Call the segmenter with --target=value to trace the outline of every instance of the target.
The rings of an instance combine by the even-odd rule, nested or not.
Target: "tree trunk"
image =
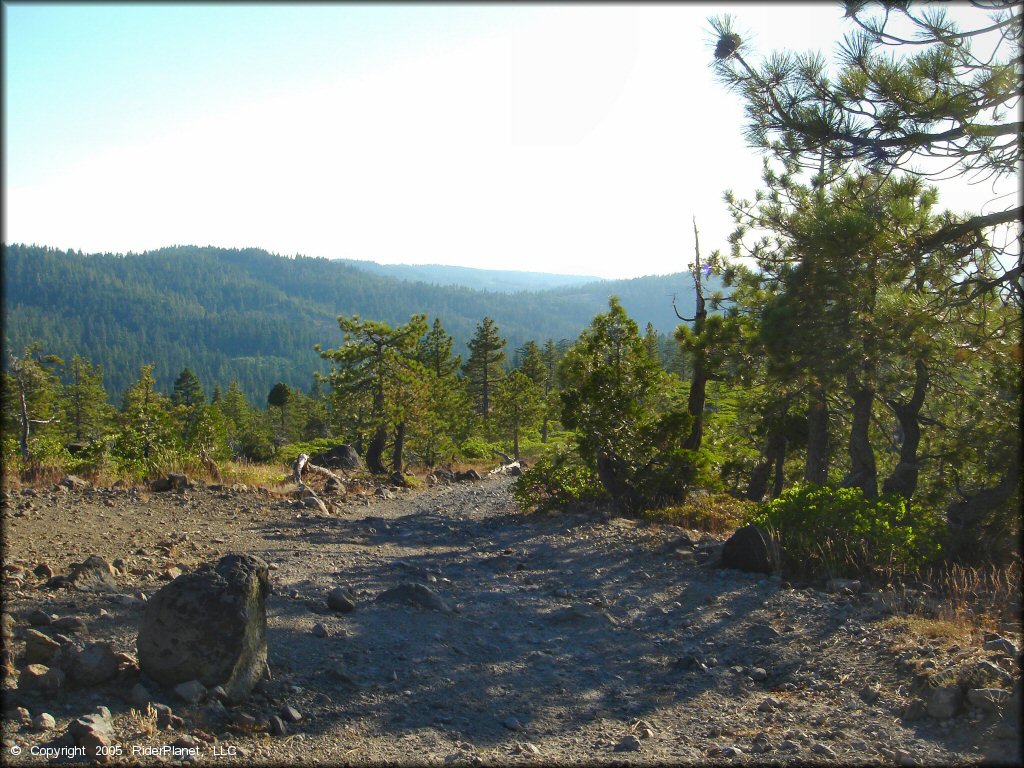
[[[1021,447],[1018,440],[1011,453],[1009,466],[1002,479],[994,486],[982,490],[972,496],[950,504],[947,508],[946,515],[949,522],[954,528],[973,528],[999,507],[1006,503],[1019,488],[1020,480]]]
[[[694,370],[688,400],[688,410],[693,418],[691,430],[683,444],[683,448],[696,451],[701,447],[703,432],[703,414],[706,398],[706,386],[708,379],[705,374],[703,362],[697,355],[694,364]]]
[[[513,422],[513,454],[516,462],[520,462],[519,435],[518,433],[519,429],[519,422],[518,413],[515,414]]]
[[[376,428],[368,445],[366,456],[367,466],[370,472],[374,474],[388,474],[387,468],[384,464],[382,458],[386,442],[386,428],[382,425]]]
[[[402,473],[404,468],[403,463],[404,442],[405,434],[405,422],[403,421],[396,426],[394,447],[392,454],[392,466],[393,472]]]
[[[882,489],[883,493],[896,493],[909,500],[914,494],[918,480],[917,450],[920,442],[921,431],[918,419],[923,404],[928,383],[928,369],[920,357],[915,363],[915,380],[913,393],[909,401],[890,403],[900,425],[903,435],[899,461],[890,476],[883,482]]]
[[[598,476],[602,484],[619,506],[626,511],[632,511],[634,498],[634,493],[625,480],[621,459],[609,455],[604,452],[598,452],[596,464]]]
[[[702,351],[694,354],[693,371],[688,399],[688,411],[693,419],[690,433],[683,444],[683,448],[696,451],[701,447],[703,432],[703,415],[706,398],[706,388],[708,377],[705,368]],[[698,288],[696,298],[697,303],[693,329],[695,335],[699,336],[703,329],[707,313],[706,306],[698,278]]]
[[[487,353],[485,350],[484,357],[482,388],[482,412],[484,432],[487,432],[489,409],[489,373],[488,366]]]
[[[775,499],[782,491],[782,468],[785,457],[787,441],[784,435],[779,431],[770,426],[765,440],[764,457],[755,468],[751,475],[745,497],[750,500],[760,502],[764,497],[768,489],[768,483],[774,469],[775,474],[771,497]]]
[[[812,389],[810,402],[808,410],[808,442],[804,478],[806,482],[818,485],[826,485],[828,473],[828,426],[829,416],[826,392],[823,386],[818,386]]]
[[[784,466],[788,442],[785,435],[779,435],[775,455],[774,478],[771,494],[772,499],[779,497],[783,491],[784,483]]]
[[[25,390],[20,377],[18,379],[19,386],[20,406],[20,448],[22,457],[25,462],[29,460],[28,446],[28,442],[30,431],[30,421],[28,417]]]
[[[850,470],[841,483],[843,487],[860,487],[866,499],[873,500],[878,498],[877,471],[875,459],[869,436],[870,419],[875,392],[873,386],[860,384],[855,374],[851,373],[847,375],[847,391],[853,401],[851,430],[849,442]]]

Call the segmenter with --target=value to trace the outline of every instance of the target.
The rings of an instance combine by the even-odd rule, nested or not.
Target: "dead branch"
[[[343,480],[330,470],[311,463],[309,461],[309,456],[303,453],[299,455],[294,468],[294,474],[295,482],[300,485],[304,485],[302,475],[305,470],[332,479],[344,488]]]

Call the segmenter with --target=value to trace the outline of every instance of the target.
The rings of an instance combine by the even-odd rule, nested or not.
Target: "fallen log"
[[[296,462],[294,469],[294,474],[295,482],[301,486],[305,484],[302,479],[303,472],[308,471],[332,479],[340,486],[344,487],[343,481],[339,476],[327,469],[311,463],[307,454],[300,454]]]

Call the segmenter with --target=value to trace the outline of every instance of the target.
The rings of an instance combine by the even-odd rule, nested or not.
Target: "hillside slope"
[[[377,274],[409,281],[440,285],[460,286],[474,289],[510,293],[526,290],[536,291],[573,286],[602,281],[598,277],[522,271],[518,270],[496,270],[437,264],[382,264],[371,261],[344,259],[331,259],[337,263],[342,263]]]
[[[679,291],[681,308],[691,309],[693,301],[686,274],[608,281],[537,292],[500,293],[401,280],[324,258],[282,257],[262,250],[180,246],[137,254],[85,254],[36,246],[10,245],[3,250],[4,342],[16,351],[32,340],[42,341],[45,351],[67,357],[77,353],[102,366],[108,391],[118,395],[137,377],[139,366],[153,362],[159,387],[166,389],[184,366],[193,368],[209,392],[215,383],[225,387],[235,377],[250,397],[260,403],[276,380],[307,389],[314,370],[326,370],[313,345],[329,348],[341,342],[336,317],[354,315],[398,324],[420,311],[439,318],[455,340],[455,352],[463,354],[476,325],[485,315],[494,318],[511,351],[531,339],[574,339],[615,293],[642,328],[649,320],[661,331],[670,332],[677,323],[669,301],[673,291]]]

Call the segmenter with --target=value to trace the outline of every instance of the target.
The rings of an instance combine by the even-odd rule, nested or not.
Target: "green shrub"
[[[481,460],[490,459],[494,456],[493,451],[497,446],[497,444],[488,442],[483,438],[479,436],[471,436],[462,443],[459,449],[459,454],[463,459],[472,460]]]
[[[561,444],[548,451],[531,467],[518,478],[513,487],[513,495],[525,510],[546,509],[584,500],[597,500],[605,498],[606,494],[597,476],[583,460],[572,445]]]
[[[290,443],[278,447],[274,452],[273,457],[275,461],[279,461],[292,466],[301,454],[305,453],[310,456],[329,450],[345,442],[339,438],[319,438],[309,441]]]
[[[788,490],[775,500],[759,506],[750,521],[773,530],[780,536],[787,567],[792,571],[816,576],[822,571],[832,576],[866,576],[873,572],[914,572],[938,558],[942,550],[941,537],[944,527],[939,515],[895,495],[886,495],[875,501],[866,500],[860,488],[838,488],[803,485]]]

